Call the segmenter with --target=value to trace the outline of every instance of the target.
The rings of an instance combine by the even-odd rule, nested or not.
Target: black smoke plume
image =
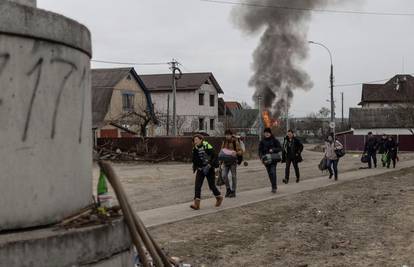
[[[308,74],[301,68],[300,64],[307,58],[309,46],[307,36],[309,23],[312,13],[308,11],[262,7],[238,6],[233,9],[232,16],[237,26],[247,33],[259,33],[263,31],[260,42],[253,55],[254,62],[252,66],[254,73],[249,82],[249,85],[255,88],[254,101],[257,102],[257,97],[260,95],[263,101],[264,107],[271,110],[273,116],[278,117],[284,110],[286,103],[290,106],[294,90],[299,89],[308,90],[312,88],[313,84]],[[263,0],[261,1],[251,1],[247,3],[258,3],[265,6],[280,6],[304,9],[322,8],[328,4],[337,1],[329,0]]]

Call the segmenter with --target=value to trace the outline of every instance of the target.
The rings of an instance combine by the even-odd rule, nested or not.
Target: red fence
[[[353,133],[347,133],[345,134],[341,134],[337,135],[338,140],[344,145],[346,150],[351,151],[363,151],[366,138],[366,136],[358,135],[353,135]],[[394,138],[399,144],[399,150],[401,151],[405,151],[409,152],[414,151],[414,135],[401,135],[397,136],[394,136]],[[379,140],[382,136],[377,136],[375,137]]]
[[[163,157],[170,155],[170,160],[187,161],[185,162],[191,161],[192,153],[192,137],[152,137],[150,138],[98,138],[97,141],[98,146],[102,147],[103,146],[112,150],[120,149],[121,151],[128,152],[135,152],[139,154],[147,153],[155,157]],[[258,144],[259,142],[257,137],[246,137],[244,141],[246,148],[245,158],[248,159],[256,156],[258,149]],[[206,137],[206,139],[214,148],[218,152],[225,137]]]

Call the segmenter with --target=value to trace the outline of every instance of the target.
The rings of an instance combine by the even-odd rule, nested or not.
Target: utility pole
[[[331,68],[330,79],[331,97],[331,127],[334,139],[335,137],[335,127],[336,129],[335,120],[335,111],[334,94],[334,80],[333,69],[333,65],[331,61]]]
[[[262,106],[261,102],[262,100],[262,96],[260,95],[257,96],[258,102],[259,115],[258,132],[260,142],[262,139],[262,127],[263,123],[262,114]]]
[[[172,73],[172,79],[173,99],[173,123],[172,128],[173,126],[172,132],[173,136],[177,136],[176,114],[176,82],[181,78],[182,74],[181,70],[177,67],[178,63],[174,58],[171,63],[170,61]],[[176,76],[176,72],[180,73],[178,74],[180,75]]]
[[[169,136],[169,132],[170,116],[170,94],[168,94],[167,97],[167,119],[166,126],[167,136]]]
[[[327,51],[329,54],[331,66],[330,64],[330,82],[331,106],[331,115],[330,124],[331,132],[335,137],[335,126],[336,128],[335,121],[335,112],[334,93],[334,72],[333,63],[333,59],[332,54],[328,47],[321,43],[316,42],[312,41],[308,41],[308,43],[317,45],[322,47],[327,50]]]
[[[343,131],[344,129],[344,92],[341,92],[341,96],[342,110],[342,118],[341,125]]]
[[[289,131],[290,127],[289,116],[289,112],[288,97],[288,92],[286,92],[285,106],[286,118],[286,134]]]

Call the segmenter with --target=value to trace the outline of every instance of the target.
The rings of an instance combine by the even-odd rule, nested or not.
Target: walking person
[[[343,145],[331,135],[329,135],[326,140],[325,143],[325,156],[327,160],[327,164],[329,173],[329,179],[330,179],[334,176],[336,182],[338,179],[338,168],[339,158],[337,154],[337,151],[343,149]]]
[[[195,185],[195,192],[194,203],[190,207],[195,210],[200,210],[201,195],[201,191],[204,180],[206,177],[210,189],[213,193],[216,198],[216,202],[215,206],[218,207],[222,204],[223,198],[220,192],[217,188],[215,184],[215,170],[218,166],[217,154],[215,152],[212,146],[206,141],[202,135],[197,134],[193,136],[193,148],[192,152],[193,156],[193,170],[196,174]]]
[[[387,152],[386,145],[388,141],[387,135],[385,134],[384,133],[378,143],[378,152],[381,156],[381,158],[382,166],[385,167],[387,162]]]
[[[376,154],[378,147],[378,143],[377,139],[373,136],[372,132],[369,132],[366,140],[365,145],[364,153],[366,153],[368,157],[368,168],[372,168],[372,162],[374,163],[374,167],[377,168],[377,159]]]
[[[222,145],[222,152],[224,148],[231,152],[231,154],[226,160],[222,160],[221,163],[223,167],[222,172],[226,187],[226,193],[225,197],[234,198],[236,197],[237,181],[237,171],[238,157],[241,157],[243,154],[240,144],[237,138],[233,134],[231,130],[225,130],[225,139]],[[228,176],[231,171],[231,184]]]
[[[282,181],[286,184],[290,183],[289,182],[290,172],[290,166],[293,165],[296,177],[296,183],[299,183],[300,179],[299,163],[302,162],[302,158],[301,154],[303,150],[303,145],[298,138],[295,137],[293,130],[289,130],[284,140],[283,147],[282,158],[282,162],[286,162],[285,173],[285,179]]]
[[[389,168],[390,168],[391,160],[393,164],[393,169],[394,167],[395,169],[396,165],[398,150],[398,144],[397,144],[392,136],[389,136],[385,145],[387,156],[386,167]]]
[[[263,140],[259,143],[259,156],[266,168],[271,184],[271,192],[276,194],[277,190],[277,177],[276,170],[277,162],[280,161],[280,157],[279,153],[281,152],[282,148],[280,143],[273,135],[270,128],[266,128],[264,131],[264,136]]]

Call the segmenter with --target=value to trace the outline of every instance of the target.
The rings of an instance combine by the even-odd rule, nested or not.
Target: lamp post
[[[324,48],[328,51],[330,58],[331,65],[330,70],[330,84],[331,102],[330,100],[331,106],[331,121],[330,128],[331,126],[331,131],[335,137],[335,109],[334,98],[334,94],[333,89],[334,91],[334,86],[333,63],[332,54],[328,47],[321,43],[316,42],[312,41],[309,41],[310,44],[314,44],[320,46]]]

